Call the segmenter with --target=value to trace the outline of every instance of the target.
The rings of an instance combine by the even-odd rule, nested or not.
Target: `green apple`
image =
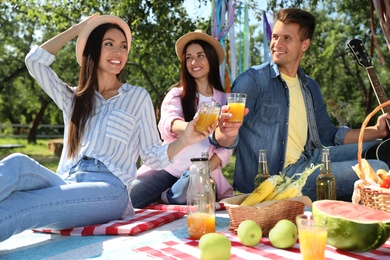
[[[254,221],[248,219],[241,222],[238,227],[237,232],[238,237],[242,244],[243,244],[247,246],[254,246],[258,244],[259,243],[262,236],[262,231],[261,227]]]
[[[225,236],[223,234],[215,233],[207,233],[202,236],[199,241],[200,257],[201,260],[229,260],[231,255],[231,243],[229,239]]]
[[[296,242],[297,238],[297,227],[292,221],[285,219],[282,220],[278,221],[275,226],[271,229],[268,236],[271,243],[274,247],[284,249],[292,247]]]

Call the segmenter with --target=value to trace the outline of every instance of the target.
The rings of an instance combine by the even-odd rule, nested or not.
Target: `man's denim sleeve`
[[[229,147],[219,145],[217,141],[216,140],[215,135],[215,131],[208,137],[210,144],[211,144],[217,147],[222,148],[228,149],[232,149],[236,148],[236,145],[237,147],[239,137],[237,135],[237,138],[236,138],[234,143],[230,146],[227,146]]]
[[[350,128],[346,126],[341,126],[336,133],[334,141],[335,143],[335,145],[340,145],[344,144],[344,139],[347,131],[351,129]]]

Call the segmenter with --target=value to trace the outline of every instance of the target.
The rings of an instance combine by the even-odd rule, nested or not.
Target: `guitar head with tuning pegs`
[[[372,67],[371,59],[364,47],[362,41],[358,39],[352,39],[347,45],[351,51],[350,54],[354,56],[356,62],[361,66],[366,69],[372,86],[379,103],[382,104],[388,101],[385,93],[380,83],[377,75],[373,66]],[[372,146],[367,149],[364,153],[364,157],[368,159],[378,159],[384,161],[390,168],[390,136],[386,136],[388,137],[383,138],[381,143]],[[387,106],[382,109],[383,112],[390,113],[390,106]],[[390,120],[386,120],[387,125],[390,130]]]
[[[347,45],[351,52],[350,54],[352,55],[355,61],[356,62],[361,66],[364,68],[372,67],[371,59],[366,50],[361,40],[359,39],[351,39]]]

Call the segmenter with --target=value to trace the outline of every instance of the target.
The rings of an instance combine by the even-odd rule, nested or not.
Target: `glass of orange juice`
[[[199,118],[197,122],[196,121],[195,129],[200,132],[207,131],[209,126],[213,126],[213,128],[216,128],[212,125],[218,120],[218,116],[220,112],[221,106],[218,102],[202,102],[199,106]]]
[[[187,219],[188,225],[188,233],[191,239],[200,239],[203,235],[207,233],[211,233],[215,232],[215,227],[216,225],[215,220],[215,216],[214,214],[204,213],[193,213],[189,214]]]
[[[321,260],[325,259],[325,253],[327,234],[327,224],[323,221],[321,221],[314,219],[312,214],[305,214],[296,216],[296,222],[298,227],[298,231],[300,248],[301,255],[303,260],[313,260],[311,259]]]
[[[243,93],[227,93],[227,100],[229,107],[229,113],[233,114],[233,118],[232,116],[228,121],[229,122],[243,122],[245,105],[247,94]]]

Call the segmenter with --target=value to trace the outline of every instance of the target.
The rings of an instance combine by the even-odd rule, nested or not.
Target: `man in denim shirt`
[[[336,179],[338,199],[350,200],[353,190],[354,183],[358,178],[352,167],[357,164],[357,142],[360,130],[334,126],[331,122],[318,83],[304,73],[299,66],[304,52],[309,48],[315,26],[315,16],[301,9],[290,8],[279,10],[273,30],[271,46],[272,61],[250,68],[239,76],[232,85],[232,92],[248,93],[246,105],[249,110],[239,131],[234,179],[234,188],[243,193],[253,192],[254,187],[254,178],[257,174],[259,149],[266,149],[270,175],[279,174],[282,170],[289,176],[302,171],[311,164],[321,163],[321,150],[323,146],[330,146],[330,150],[333,173]],[[379,117],[377,124],[366,129],[363,147],[363,151],[378,141],[376,139],[385,137],[388,133],[384,120],[390,116],[386,114]],[[310,175],[302,192],[313,200],[317,199],[315,182],[319,170]],[[376,160],[368,160],[375,171],[379,168],[388,170],[388,166],[384,162]]]

